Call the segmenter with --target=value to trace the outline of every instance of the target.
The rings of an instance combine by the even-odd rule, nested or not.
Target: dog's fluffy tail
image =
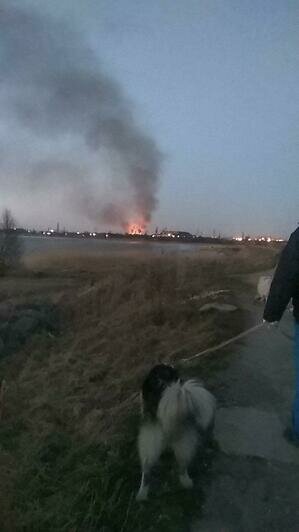
[[[176,427],[189,418],[192,417],[199,428],[203,431],[207,431],[213,426],[216,404],[214,396],[204,388],[199,381],[193,380],[189,380],[182,384],[179,380],[167,387],[163,393],[158,409],[157,416],[162,426],[164,433],[169,434],[176,430]]]

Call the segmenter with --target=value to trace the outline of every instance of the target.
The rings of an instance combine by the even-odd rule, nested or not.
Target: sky
[[[299,107],[298,103],[299,69],[299,2],[284,0],[154,0],[150,2],[143,0],[53,0],[49,2],[38,0],[0,1],[0,168],[0,208],[10,207],[20,225],[44,227],[55,226],[58,220],[61,227],[106,230],[124,228],[128,222],[141,220],[150,229],[167,227],[206,234],[215,231],[228,236],[242,233],[287,236],[299,223]]]

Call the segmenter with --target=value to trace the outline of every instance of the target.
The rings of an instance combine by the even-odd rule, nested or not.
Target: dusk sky
[[[21,226],[55,227],[58,221],[70,229],[115,230],[141,212],[150,229],[166,227],[196,232],[211,233],[213,229],[226,235],[245,233],[287,236],[299,223],[299,111],[298,98],[299,76],[299,2],[283,0],[75,0],[6,0],[0,1],[0,208],[10,207]]]

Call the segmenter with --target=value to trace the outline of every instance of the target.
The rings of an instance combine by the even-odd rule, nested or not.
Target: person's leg
[[[299,322],[296,321],[295,324],[295,398],[293,408],[293,428],[296,436],[299,438]]]

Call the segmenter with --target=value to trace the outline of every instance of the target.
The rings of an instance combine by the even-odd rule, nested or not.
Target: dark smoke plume
[[[104,222],[125,228],[129,221],[147,224],[157,204],[156,197],[162,156],[154,141],[142,132],[135,122],[131,104],[127,100],[118,84],[104,74],[96,56],[89,48],[83,36],[68,29],[63,25],[29,8],[0,0],[0,102],[4,118],[10,122],[12,131],[22,131],[21,139],[6,138],[7,149],[0,150],[1,171],[0,180],[4,179],[4,169],[9,167],[11,172],[22,174],[23,182],[34,191],[46,192],[49,188],[64,196],[67,208],[82,209],[86,217],[99,223]],[[30,136],[30,148],[25,154],[22,150],[22,139],[27,143]]]

